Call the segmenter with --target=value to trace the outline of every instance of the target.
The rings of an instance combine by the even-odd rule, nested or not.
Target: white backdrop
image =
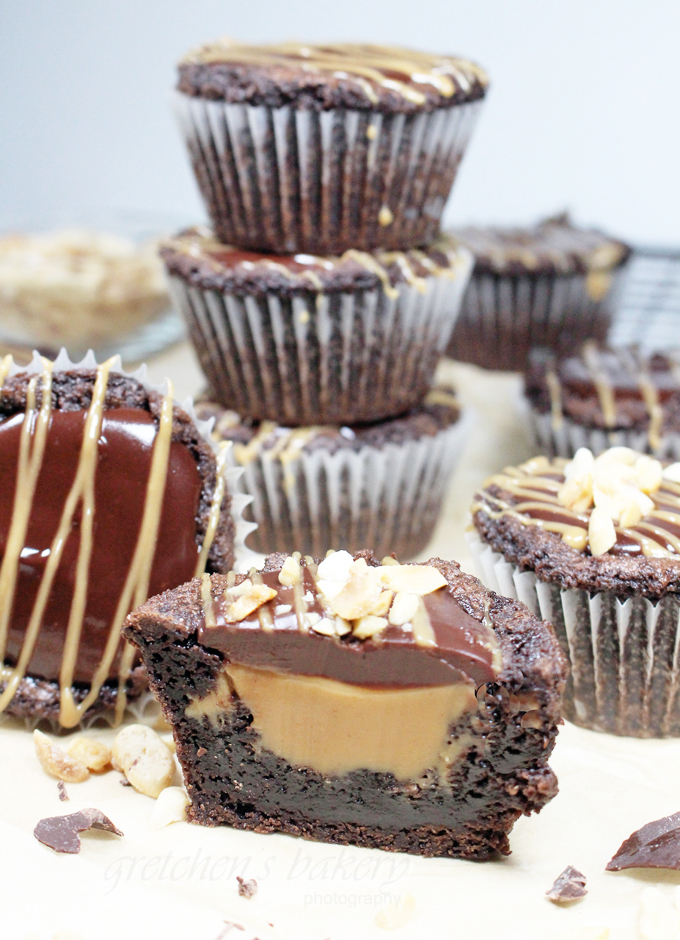
[[[568,207],[580,222],[598,224],[617,234],[645,243],[680,244],[680,193],[678,165],[680,150],[680,2],[671,0],[309,0],[0,0],[0,212],[38,212],[75,208],[120,208],[167,212],[191,222],[203,217],[189,168],[167,104],[176,61],[189,47],[222,34],[253,41],[355,39],[410,45],[436,51],[460,53],[480,61],[491,73],[492,89],[449,205],[447,221],[524,222]]]

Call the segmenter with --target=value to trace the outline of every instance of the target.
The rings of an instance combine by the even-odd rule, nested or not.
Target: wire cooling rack
[[[621,295],[613,319],[609,340],[612,345],[637,344],[643,352],[661,351],[680,346],[680,249],[650,248],[641,247],[635,250],[629,264]]]

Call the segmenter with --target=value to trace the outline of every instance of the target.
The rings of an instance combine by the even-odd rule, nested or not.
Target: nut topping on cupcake
[[[665,469],[659,460],[624,447],[613,447],[595,458],[590,450],[581,447],[570,463],[558,458],[550,463],[546,458],[537,458],[517,468],[509,468],[488,480],[473,510],[502,516],[506,514],[524,523],[559,533],[570,548],[596,556],[608,553],[666,558],[680,555],[680,486],[672,480],[680,474],[680,464],[672,464]]]

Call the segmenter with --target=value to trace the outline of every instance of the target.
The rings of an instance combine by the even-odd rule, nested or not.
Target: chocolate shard
[[[247,880],[237,875],[238,891],[239,896],[250,900],[257,892],[258,888],[257,881],[254,879]]]
[[[99,809],[89,808],[70,815],[45,818],[39,821],[34,830],[35,837],[43,844],[62,854],[78,854],[81,846],[79,833],[92,829],[96,829],[113,833],[119,836],[124,835]]]
[[[65,785],[63,781],[59,780],[57,785],[58,789],[58,793],[60,801],[68,801],[69,799],[68,793],[67,793]]]
[[[606,871],[617,871],[632,868],[650,868],[680,870],[680,812],[649,823],[634,832],[626,839],[606,866]]]
[[[574,901],[583,897],[587,894],[586,883],[586,877],[579,871],[572,866],[567,866],[555,881],[551,888],[546,893],[547,898],[556,903],[562,903]]]

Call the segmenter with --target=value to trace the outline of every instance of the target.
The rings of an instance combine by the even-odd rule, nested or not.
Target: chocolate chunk
[[[97,809],[89,808],[70,815],[50,817],[40,820],[34,830],[34,834],[38,841],[59,853],[68,854],[78,854],[80,850],[80,844],[79,833],[92,829],[96,829],[113,833],[122,837],[122,832],[116,828],[110,819]]]
[[[68,801],[69,799],[68,793],[67,793],[64,782],[60,780],[57,785],[58,789],[59,797],[60,801]]]
[[[680,811],[670,816],[653,821],[634,832],[624,841],[606,867],[606,871],[617,871],[632,868],[643,868],[680,870]]]
[[[557,878],[552,886],[546,894],[549,900],[558,903],[570,902],[582,898],[587,894],[586,883],[586,877],[580,872],[572,866],[567,866],[563,872]]]
[[[247,899],[251,899],[257,893],[258,887],[257,883],[255,879],[245,880],[241,876],[237,876],[238,886],[238,895]]]

